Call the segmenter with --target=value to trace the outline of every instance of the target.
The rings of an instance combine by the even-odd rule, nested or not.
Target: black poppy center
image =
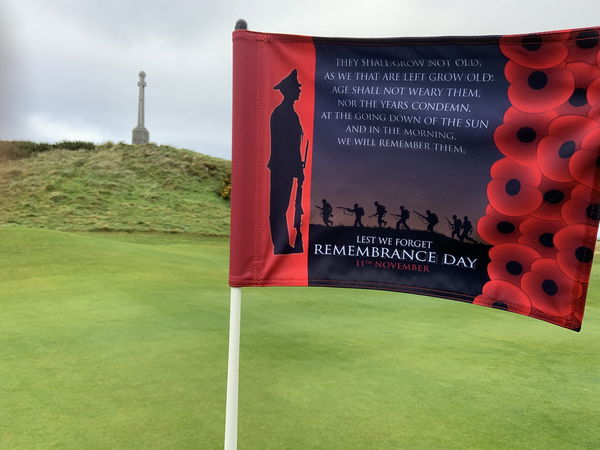
[[[600,220],[600,205],[598,204],[591,204],[587,206],[586,211],[586,216],[592,220],[596,221]]]
[[[497,301],[492,304],[493,309],[494,308],[495,308],[503,310],[508,311],[508,306],[506,303]]]
[[[587,102],[586,93],[586,89],[580,88],[576,88],[571,96],[568,101],[571,105],[575,107],[579,107],[585,105]]]
[[[579,48],[584,49],[589,49],[594,47],[598,44],[599,40],[599,35],[597,31],[593,30],[585,30],[579,32],[576,37],[576,44]]]
[[[541,47],[543,42],[541,37],[537,35],[529,35],[531,36],[527,36],[522,39],[522,45],[525,49],[529,51],[533,51],[537,50]]]
[[[509,234],[515,231],[515,225],[507,221],[502,221],[498,223],[496,227],[499,232],[505,234]]]
[[[531,89],[538,90],[543,89],[547,85],[548,81],[548,76],[542,71],[534,71],[529,75],[528,80],[528,84]]]
[[[550,248],[554,246],[553,240],[554,234],[552,233],[544,233],[539,236],[539,241],[544,247],[548,247]]]
[[[564,193],[561,191],[556,189],[552,189],[545,192],[543,197],[545,202],[552,204],[556,204],[562,202],[564,199]]]
[[[583,246],[579,246],[575,251],[575,255],[577,260],[582,263],[588,263],[592,261],[593,257],[593,252],[590,248]]]
[[[511,196],[515,196],[516,195],[520,192],[521,188],[521,184],[519,180],[514,178],[513,178],[506,183],[505,189],[507,194]]]
[[[534,129],[530,127],[521,127],[517,132],[517,136],[518,140],[524,143],[528,143],[533,142],[536,138],[536,133]]]
[[[506,269],[510,274],[515,275],[520,275],[523,271],[523,266],[517,261],[509,261],[506,265]]]
[[[576,145],[574,141],[570,140],[563,143],[560,148],[558,152],[559,156],[560,157],[565,159],[571,157],[575,151],[576,147]]]
[[[599,167],[600,167],[600,155],[596,160],[596,166]]]
[[[548,279],[543,281],[542,286],[543,291],[547,294],[552,296],[556,294],[558,292],[558,288],[557,284],[552,280]]]

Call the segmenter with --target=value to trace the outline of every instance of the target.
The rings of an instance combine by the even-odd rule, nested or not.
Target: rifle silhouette
[[[338,205],[337,209],[341,209],[342,210],[344,214],[348,215],[352,215],[352,213],[350,213],[354,210],[352,208],[340,207]]]
[[[423,215],[417,211],[415,210],[413,210],[421,219],[423,223],[427,223],[428,225],[429,221],[427,220],[427,216]]]
[[[455,231],[454,228],[454,226],[452,222],[446,217],[445,217],[448,223],[448,225],[450,229],[450,231]]]
[[[302,165],[302,180],[298,178],[295,205],[294,227],[296,230],[296,236],[294,248],[302,253],[303,248],[301,228],[302,216],[304,213],[302,206],[303,187],[304,175],[304,170],[306,166],[307,159],[308,153],[309,142],[307,139],[305,150],[304,159],[305,160],[301,161]]]

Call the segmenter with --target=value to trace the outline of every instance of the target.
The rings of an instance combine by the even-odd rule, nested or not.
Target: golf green
[[[595,264],[582,332],[576,333],[537,320],[497,310],[433,298],[376,291],[322,288],[263,288],[243,289],[240,378],[239,449],[544,448],[597,448],[600,444],[600,271]],[[227,285],[228,243],[227,239],[161,234],[73,233],[1,226],[0,230],[0,448],[73,449],[119,448],[222,449],[225,402],[229,293]]]

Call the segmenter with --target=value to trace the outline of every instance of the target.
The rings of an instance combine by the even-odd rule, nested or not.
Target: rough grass
[[[600,270],[595,263],[582,333],[576,333],[516,314],[439,299],[387,292],[325,288],[244,288],[242,315],[239,449],[375,449],[410,448],[535,449],[598,448],[600,401]],[[227,239],[175,235],[100,233],[71,233],[0,226],[0,386],[0,448],[22,449],[143,448],[186,449],[222,449],[224,419],[228,316]]]
[[[123,144],[104,144],[93,149],[69,150],[61,148],[15,155],[23,148],[5,142],[0,147],[0,224],[16,224],[30,227],[69,231],[109,231],[186,233],[223,236],[229,233],[229,203],[219,195],[230,174],[230,162],[190,151],[155,145],[134,146]]]

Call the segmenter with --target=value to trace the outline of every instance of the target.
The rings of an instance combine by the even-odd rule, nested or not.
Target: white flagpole
[[[241,312],[241,288],[237,288],[231,287],[230,298],[230,314],[229,337],[228,364],[227,384],[226,407],[225,429],[224,450],[237,450],[238,405],[239,365],[240,332]],[[239,19],[235,25],[235,30],[247,30],[247,24],[245,20]]]
[[[224,450],[237,450],[238,403],[239,357],[241,309],[241,288],[235,288],[231,287],[230,313],[229,344],[227,386],[226,409],[225,437]]]

